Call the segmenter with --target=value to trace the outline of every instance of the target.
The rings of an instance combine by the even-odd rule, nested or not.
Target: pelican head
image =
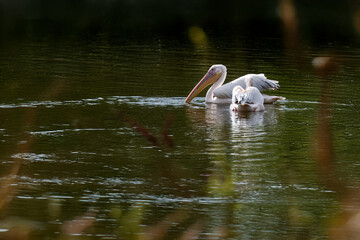
[[[219,65],[215,65],[211,66],[207,73],[205,75],[199,82],[192,90],[187,97],[185,101],[185,103],[187,103],[191,102],[193,98],[197,96],[200,92],[208,86],[217,82],[226,71],[226,67],[224,65],[218,64]],[[221,85],[225,79],[223,76],[222,82],[218,84],[215,85]],[[212,91],[210,95],[214,95],[212,93]],[[209,90],[207,95],[208,95],[210,90]]]

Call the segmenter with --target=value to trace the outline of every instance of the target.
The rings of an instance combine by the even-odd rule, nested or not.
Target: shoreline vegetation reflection
[[[259,3],[226,1],[221,4],[206,0],[176,3],[160,1],[42,1],[38,0],[19,2],[5,0],[0,3],[0,10],[3,14],[0,21],[0,63],[2,88],[0,92],[1,173],[0,184],[0,238],[5,239],[278,239],[355,239],[359,234],[359,171],[357,143],[360,134],[357,108],[360,102],[357,83],[360,23],[360,12],[355,2],[315,2],[312,6],[298,1],[284,0]],[[277,93],[288,99],[266,107],[264,112],[238,114],[230,111],[228,105],[203,103],[203,97],[196,97],[192,104],[184,104],[184,97],[208,67],[220,62],[229,67],[229,80],[249,72],[264,71],[283,85]]]

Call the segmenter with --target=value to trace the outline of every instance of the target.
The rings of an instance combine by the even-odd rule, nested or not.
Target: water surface
[[[332,221],[339,213],[344,195],[324,179],[323,173],[328,173],[331,180],[341,182],[341,189],[358,189],[360,165],[357,140],[360,136],[358,66],[359,47],[335,45],[309,46],[299,59],[294,59],[283,47],[279,39],[271,38],[259,42],[241,38],[236,41],[215,40],[205,47],[197,48],[189,43],[160,40],[137,43],[114,41],[100,37],[90,41],[78,40],[61,41],[29,40],[2,43],[0,54],[1,81],[0,108],[0,140],[2,181],[8,180],[11,169],[20,167],[10,187],[14,189],[13,197],[2,211],[0,226],[1,232],[7,233],[14,225],[26,224],[36,239],[51,239],[63,235],[65,223],[89,212],[94,213],[95,220],[89,228],[81,232],[80,237],[92,239],[130,239],[133,232],[140,235],[168,218],[174,223],[166,229],[165,239],[178,238],[190,227],[200,230],[200,239],[215,239],[222,236],[232,239],[252,239],[327,238]],[[280,80],[281,89],[275,93],[288,99],[266,106],[264,113],[234,114],[227,105],[205,104],[203,94],[187,105],[183,101],[189,92],[211,65],[216,63],[227,65],[229,81],[247,73],[264,73],[271,79]],[[313,69],[311,62],[313,58],[324,53],[334,54],[338,60],[338,71],[323,80]],[[325,163],[327,170],[323,171],[316,154],[319,132],[331,135],[333,170]],[[324,105],[328,111],[325,120],[320,116]],[[330,128],[324,132],[319,131],[324,124]],[[329,96],[328,101],[323,102],[323,95]],[[328,87],[324,89],[324,80]]]

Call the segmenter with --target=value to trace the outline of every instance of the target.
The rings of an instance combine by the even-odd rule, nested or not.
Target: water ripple
[[[61,106],[96,106],[102,104],[108,104],[112,105],[123,104],[140,106],[153,107],[181,107],[185,106],[184,101],[184,97],[155,97],[133,96],[111,96],[109,97],[100,97],[92,99],[71,100],[59,101],[36,101],[20,102],[8,104],[4,103],[0,104],[0,109],[27,108],[35,108],[40,107],[51,108]],[[276,104],[277,105],[288,111],[295,110],[305,110],[311,108],[311,109],[316,105],[322,104],[317,101],[312,101],[290,100],[287,99]],[[203,108],[206,106],[203,97],[195,97],[191,104],[186,104],[192,108]],[[354,104],[348,104],[333,102],[329,103],[334,106],[351,106]]]
[[[59,106],[94,106],[99,105],[104,103],[113,105],[120,104],[136,105],[145,106],[170,106],[174,107],[184,106],[184,97],[154,97],[132,96],[113,96],[111,97],[105,97],[107,98],[100,97],[92,99],[71,100],[61,101],[36,101],[20,102],[8,104],[4,103],[0,105],[0,109],[28,108],[33,108],[42,107],[51,108]],[[196,103],[200,103],[202,98],[198,98],[197,101],[195,100]]]
[[[55,154],[44,154],[26,153],[18,153],[12,155],[11,158],[17,159],[21,159],[26,160],[30,162],[53,162],[55,157]]]

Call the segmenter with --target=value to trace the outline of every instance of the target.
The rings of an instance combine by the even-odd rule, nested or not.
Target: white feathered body
[[[234,111],[244,112],[255,111],[263,111],[265,110],[264,105],[264,98],[262,94],[260,93],[259,89],[255,87],[249,86],[245,89],[240,86],[236,86],[233,88],[232,97],[232,104],[230,105],[230,109]]]
[[[240,77],[234,80],[219,87],[213,92],[215,97],[222,99],[227,98],[232,98],[232,92],[235,86],[240,86],[244,89],[246,89],[246,85],[245,81],[247,78],[251,78],[253,83],[253,87],[256,87],[260,92],[266,90],[275,90],[279,88],[280,87],[278,83],[278,81],[267,79],[265,75],[263,74],[247,74],[245,75]]]
[[[185,100],[185,103],[189,103],[195,97],[203,90],[208,86],[212,85],[208,90],[205,97],[205,102],[210,103],[230,103],[232,99],[234,87],[239,86],[244,90],[248,87],[252,87],[257,88],[259,92],[266,90],[275,90],[279,88],[279,84],[278,81],[267,79],[264,74],[247,74],[232,81],[223,85],[227,74],[227,70],[225,66],[221,64],[212,65],[205,75],[191,91]],[[278,100],[286,99],[285,98],[276,96],[270,96],[263,94],[263,103],[272,103]],[[251,79],[251,85],[246,86],[246,79]],[[248,94],[252,95],[250,92],[254,90],[249,89]]]

